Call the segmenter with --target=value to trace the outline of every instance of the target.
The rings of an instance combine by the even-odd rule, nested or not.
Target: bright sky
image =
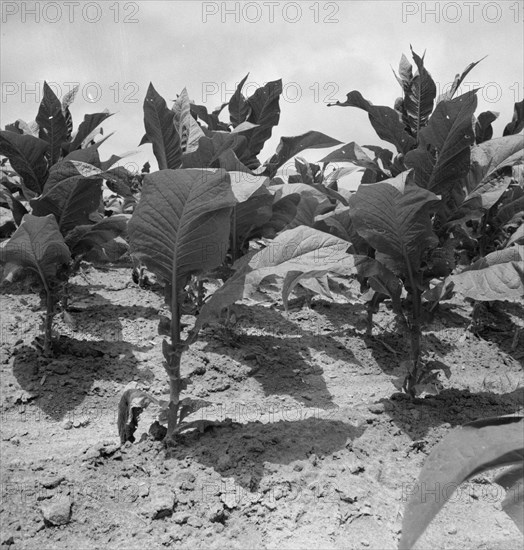
[[[29,121],[35,118],[44,79],[53,84],[56,93],[63,95],[77,82],[81,87],[71,111],[76,129],[84,114],[108,109],[116,114],[103,125],[105,134],[116,130],[116,134],[101,147],[102,159],[134,149],[142,152],[126,161],[140,166],[153,156],[149,145],[137,147],[144,132],[142,104],[150,80],[171,107],[171,100],[186,86],[191,99],[212,109],[230,98],[237,83],[249,72],[249,92],[268,81],[283,78],[284,88],[280,124],[260,157],[262,162],[274,152],[280,136],[298,135],[309,130],[319,130],[346,143],[380,144],[363,112],[352,108],[326,108],[326,102],[345,99],[346,93],[357,88],[372,103],[392,106],[400,91],[391,69],[397,69],[402,52],[409,56],[410,43],[420,56],[426,49],[426,66],[441,89],[470,63],[488,55],[467,77],[463,92],[480,85],[478,113],[488,109],[500,112],[502,117],[494,124],[496,137],[513,115],[513,103],[523,98],[524,36],[524,1],[473,2],[329,1],[234,2],[182,0],[34,2],[2,0],[1,55],[1,127],[20,118]],[[309,160],[319,160],[327,151],[305,154]]]

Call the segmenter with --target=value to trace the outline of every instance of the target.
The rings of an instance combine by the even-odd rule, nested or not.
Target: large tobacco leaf
[[[78,167],[69,161],[65,161],[58,164],[52,174],[53,178],[51,185],[47,185],[42,195],[30,201],[33,213],[38,216],[54,215],[57,221],[60,230],[64,236],[77,226],[91,224],[90,215],[98,209],[102,196],[102,178],[98,170],[91,166],[92,172],[88,171],[85,176],[78,172]]]
[[[229,244],[231,210],[237,201],[232,191],[229,175],[223,170],[183,169],[185,170],[164,170],[145,176],[141,199],[128,225],[131,253],[146,264],[146,266],[168,285],[176,284],[176,289],[181,289],[191,275],[215,268],[224,260]]]
[[[11,238],[0,245],[0,263],[8,263],[30,269],[38,274],[45,288],[49,289],[51,283],[56,276],[59,266],[70,262],[70,252],[60,232],[56,221],[52,215],[40,217],[27,214]]]
[[[176,114],[167,107],[165,100],[161,97],[155,89],[152,83],[150,83],[144,102],[144,122],[146,133],[141,143],[152,143],[153,151],[160,170],[180,168],[182,160],[182,150],[180,137],[175,124]]]
[[[49,147],[50,165],[55,163],[60,159],[62,145],[68,138],[68,127],[62,109],[62,105],[60,101],[46,82],[44,82],[43,91],[43,96],[36,119],[39,126],[39,137],[49,143]]]
[[[236,273],[205,303],[197,320],[196,328],[200,328],[217,317],[224,308],[240,300],[250,297],[264,279],[273,276],[285,278],[289,273],[293,273],[293,281],[285,286],[288,294],[300,280],[307,278],[321,278],[329,272],[341,275],[360,274],[367,276],[386,271],[378,262],[366,256],[347,254],[349,243],[332,235],[304,226],[300,226],[281,233],[264,249],[250,257],[245,257],[239,260]]]
[[[30,190],[33,194],[40,194],[46,179],[48,172],[48,165],[46,156],[49,146],[47,142],[38,138],[28,135],[23,135],[7,131],[0,131],[0,154],[8,158],[12,167],[21,177],[26,188]]]
[[[433,450],[425,462],[416,485],[417,490],[412,493],[404,512],[402,531],[399,549],[404,550],[411,549],[428,525],[461,484],[472,477],[490,469],[516,464],[522,464],[524,457],[524,418],[517,416],[482,419],[472,422],[454,430],[443,439]],[[522,494],[514,493],[513,497],[522,500]],[[436,491],[437,494],[426,495],[424,491]]]
[[[449,278],[454,282],[455,289],[464,296],[478,301],[511,300],[520,300],[524,295],[524,245],[515,245],[500,251],[493,252],[469,266],[459,274],[453,275]]]
[[[339,106],[344,107],[348,106],[360,108],[368,113],[370,121],[378,136],[382,139],[394,145],[399,153],[405,154],[413,148],[416,144],[415,139],[409,134],[405,130],[400,114],[392,108],[384,106],[376,106],[364,98],[360,92],[356,91],[348,92],[346,101],[328,105],[329,106]]]
[[[360,186],[355,194],[350,200],[350,215],[356,231],[378,252],[384,255],[385,262],[398,274],[403,275],[407,274],[407,270],[412,269],[414,274],[418,272],[422,255],[426,249],[436,247],[437,241],[432,229],[431,215],[439,202],[438,197],[427,190],[406,182],[406,172],[397,177],[378,183]]]
[[[414,169],[416,184],[437,194],[445,194],[468,173],[470,166],[470,155],[471,147],[475,141],[475,136],[473,128],[473,116],[477,103],[476,91],[471,91],[452,100],[440,102],[431,116],[427,126],[420,131],[418,147],[407,154],[405,158],[406,166]]]

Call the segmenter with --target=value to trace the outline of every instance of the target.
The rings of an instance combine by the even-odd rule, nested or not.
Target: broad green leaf
[[[67,264],[70,260],[70,252],[60,232],[53,215],[39,217],[28,214],[24,218],[21,224],[11,238],[0,245],[0,262],[4,264],[9,263],[33,270],[39,275],[45,287],[48,288],[56,276],[58,267],[62,264]]]
[[[247,150],[243,156],[238,157],[249,169],[256,168],[261,164],[257,158],[265,143],[271,136],[273,127],[278,124],[280,117],[280,112],[279,99],[282,92],[282,81],[280,80],[269,82],[264,86],[257,89],[247,100],[250,110],[248,121],[258,126],[243,133],[247,140]]]
[[[246,121],[250,113],[250,106],[246,99],[242,93],[242,89],[249,75],[249,72],[238,85],[234,94],[229,101],[228,106],[231,123],[234,129]]]
[[[348,106],[360,108],[368,113],[370,121],[378,136],[382,139],[394,145],[399,153],[405,154],[413,148],[416,144],[414,138],[408,134],[404,128],[404,125],[398,112],[389,107],[383,106],[376,106],[367,100],[357,91],[352,91],[347,94],[347,98],[345,102],[338,102],[335,104],[328,104],[328,106]]]
[[[54,182],[52,186],[46,188],[43,194],[39,197],[30,201],[33,213],[38,216],[54,215],[61,233],[65,236],[77,226],[90,224],[90,215],[98,209],[102,196],[102,178],[97,175],[85,178],[81,175],[71,176],[66,175],[71,168],[64,167],[61,180]]]
[[[426,190],[411,184],[405,184],[406,172],[399,176],[376,184],[361,185],[350,200],[350,215],[356,231],[377,251],[391,258],[396,265],[395,272],[404,275],[410,265],[416,274],[419,270],[422,253],[427,249],[436,246],[437,241],[432,229],[431,215],[439,201],[437,196]]]
[[[152,144],[154,154],[160,170],[171,169],[176,169],[181,166],[182,158],[182,153],[180,137],[175,126],[175,113],[168,108],[164,99],[160,96],[151,83],[150,84],[144,102],[144,122],[147,141]]]
[[[452,100],[440,102],[431,116],[427,126],[421,130],[419,137],[419,144],[417,148],[407,154],[404,161],[407,167],[414,169],[416,184],[437,194],[445,194],[449,192],[453,185],[466,175],[470,167],[470,150],[475,138],[473,127],[473,116],[477,103],[476,91],[471,91]]]
[[[224,260],[229,244],[231,208],[236,204],[227,172],[220,170],[183,169],[185,170],[163,170],[145,176],[141,199],[128,225],[131,253],[146,264],[148,268],[166,283],[170,285],[174,279],[178,288],[182,288],[190,275],[215,268]]]
[[[492,139],[493,135],[493,130],[492,123],[498,118],[499,114],[498,112],[490,111],[485,111],[480,114],[475,124],[475,131],[476,141],[477,145],[488,140]]]
[[[84,142],[98,127],[101,123],[112,115],[108,111],[97,113],[85,115],[83,121],[80,125],[76,134],[72,142],[66,148],[68,152],[72,152],[80,148]]]
[[[61,153],[61,147],[68,137],[68,130],[61,103],[47,83],[44,80],[43,92],[43,96],[36,119],[40,129],[39,138],[49,143],[50,164],[54,164],[59,160]]]
[[[343,275],[354,274],[372,264],[375,269],[385,269],[374,260],[366,256],[358,256],[347,253],[348,242],[323,232],[308,227],[300,226],[282,233],[265,248],[251,257],[248,261],[242,262],[242,267],[205,303],[195,325],[199,328],[219,315],[222,309],[240,300],[250,297],[264,279],[271,276],[284,277],[290,272],[301,273],[307,278],[322,276],[329,272]]]
[[[102,248],[105,244],[119,236],[126,234],[129,216],[125,215],[115,215],[104,219],[97,223],[93,224],[77,226],[66,235],[65,241],[74,256],[85,253],[95,248]]]
[[[0,131],[0,154],[8,158],[12,167],[21,177],[25,186],[34,193],[40,194],[47,176],[48,170],[48,166],[46,158],[46,153],[49,147],[48,143],[38,138],[28,135],[21,135],[6,131]]]
[[[518,134],[520,132],[524,129],[524,100],[519,101],[521,102],[516,102],[514,106],[514,114],[511,122],[507,124],[503,132],[503,136]]]
[[[341,142],[326,135],[320,132],[310,131],[302,135],[290,137],[282,137],[277,148],[276,152],[264,165],[264,174],[270,177],[274,177],[279,167],[287,161],[299,153],[307,149],[316,149],[333,147],[340,144]]]
[[[498,467],[521,463],[524,458],[524,418],[517,416],[505,417],[489,418],[472,422],[454,430],[443,439],[431,452],[425,463],[419,476],[418,483],[413,485],[413,489],[404,513],[401,539],[399,545],[400,550],[410,550],[430,523],[461,483],[480,473]]]
[[[479,301],[499,301],[518,300],[524,296],[524,246],[516,245],[505,249],[491,253],[469,266],[459,274],[452,275],[451,279],[455,285],[455,289],[464,296]]]
[[[348,242],[323,232],[309,227],[300,226],[283,232],[265,248],[247,260],[241,259],[238,263],[237,273],[220,288],[214,294],[204,305],[196,322],[197,329],[219,316],[222,309],[240,300],[248,298],[254,293],[261,282],[268,277],[275,276],[285,278],[288,273],[292,273],[292,280],[287,280],[285,300],[297,282],[305,278],[318,278],[330,273],[341,275],[361,274],[366,277],[388,271],[376,261],[366,256],[347,254]],[[396,280],[399,287],[401,287],[400,281],[390,274]]]

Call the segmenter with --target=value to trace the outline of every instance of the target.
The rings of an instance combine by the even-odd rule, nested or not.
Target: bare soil
[[[425,342],[452,371],[440,394],[411,401],[394,386],[405,374],[398,365],[404,349],[401,337],[393,331],[392,315],[384,304],[377,316],[372,338],[365,335],[366,310],[357,300],[336,304],[314,298],[309,307],[297,299],[287,314],[277,296],[271,305],[238,305],[232,325],[209,327],[183,359],[183,371],[189,380],[184,394],[208,402],[188,419],[229,420],[220,427],[186,433],[169,450],[147,433],[157,413],[152,406],[141,416],[136,443],[120,445],[116,423],[118,403],[124,389],[132,383],[159,398],[168,399],[168,385],[162,362],[159,315],[166,314],[160,293],[138,287],[131,280],[129,265],[88,267],[71,282],[70,314],[57,316],[56,357],[46,360],[32,345],[42,318],[38,296],[23,282],[2,288],[1,347],[1,545],[23,549],[133,549],[154,548],[395,549],[398,542],[405,500],[413,490],[423,498],[442,498],[415,483],[427,453],[454,427],[478,418],[523,412],[524,304],[496,304],[477,335],[467,330],[472,307],[457,300],[443,305],[425,328]],[[493,475],[480,475],[460,488],[417,544],[419,549],[522,549],[522,534],[500,509],[504,490],[491,482]]]

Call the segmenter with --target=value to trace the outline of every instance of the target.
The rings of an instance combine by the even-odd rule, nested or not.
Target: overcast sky
[[[426,66],[441,89],[471,62],[489,56],[468,75],[463,91],[480,86],[478,111],[493,110],[502,113],[495,125],[495,135],[500,135],[505,124],[511,119],[514,102],[523,98],[524,6],[523,1],[461,2],[340,1],[336,2],[226,2],[172,1],[26,2],[2,1],[1,59],[2,102],[1,127],[17,119],[35,120],[42,81],[55,82],[55,90],[65,94],[74,81],[81,86],[72,109],[75,128],[85,114],[108,109],[116,114],[103,125],[105,133],[117,132],[101,149],[102,157],[140,149],[140,154],[127,160],[140,165],[153,155],[148,145],[137,148],[143,134],[142,103],[150,80],[168,103],[186,86],[191,99],[211,109],[230,98],[236,84],[249,72],[249,92],[270,80],[282,78],[284,85],[280,124],[261,155],[262,162],[272,154],[281,136],[297,135],[314,128],[345,142],[354,141],[361,144],[379,144],[365,113],[351,108],[326,108],[326,102],[345,99],[346,93],[357,88],[372,103],[392,106],[400,91],[391,69],[397,69],[402,52],[409,56],[410,43],[420,56],[426,49]],[[307,155],[310,160],[320,159],[324,151]]]

